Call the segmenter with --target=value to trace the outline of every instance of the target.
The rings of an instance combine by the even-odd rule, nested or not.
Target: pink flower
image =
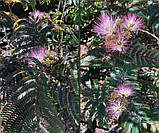
[[[135,93],[134,89],[132,87],[128,85],[119,85],[115,91],[117,95],[118,95],[123,98],[126,98],[130,96],[133,96]]]
[[[105,36],[110,35],[111,35],[116,31],[116,27],[117,25],[112,16],[107,14],[104,14],[100,16],[96,22],[95,20],[95,25],[93,27],[93,32],[98,33],[102,35],[107,35]]]
[[[126,47],[127,43],[127,40],[122,33],[123,32],[120,32],[116,33],[112,35],[107,37],[106,40],[105,45],[107,52],[113,51],[111,52],[116,51],[122,52],[123,50],[125,52]]]
[[[43,61],[45,58],[45,52],[46,50],[44,46],[38,46],[36,47],[31,49],[27,56],[28,57],[33,57],[37,59],[41,62],[43,62]],[[29,60],[29,64],[32,64],[32,61]]]
[[[126,48],[127,42],[127,41],[125,37],[124,37],[122,33],[117,33],[117,37],[118,36],[114,43],[114,47],[111,49],[114,51],[120,51],[118,52],[124,51],[124,53]]]
[[[109,104],[109,105],[106,109],[108,112],[109,116],[113,118],[113,119],[117,119],[121,116],[122,112],[126,109],[125,105],[119,100],[117,100],[113,102]]]
[[[41,18],[43,15],[43,13],[38,10],[35,10],[29,14],[31,15],[29,16],[33,16],[36,20],[36,18]]]
[[[144,27],[144,23],[143,19],[136,15],[137,14],[128,13],[128,15],[123,17],[123,21],[124,20],[122,25],[123,25],[124,28],[130,31],[138,31],[136,30],[140,29]]]
[[[43,17],[50,19],[51,19],[49,14],[48,13],[40,12],[39,10],[35,10],[29,14],[31,15],[29,16],[33,16],[34,19],[38,19],[37,18],[39,19]]]
[[[110,36],[108,36],[106,37],[105,42],[105,47],[107,52],[113,51],[112,50],[114,46],[114,40],[118,37],[114,34]]]

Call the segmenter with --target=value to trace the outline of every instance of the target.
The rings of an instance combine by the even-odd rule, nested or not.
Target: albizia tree
[[[107,132],[111,132],[134,133],[141,133],[150,132],[155,133],[159,132],[159,90],[158,92],[159,87],[158,83],[159,83],[158,79],[159,73],[159,68],[139,67],[132,67],[124,68],[126,67],[121,68],[117,67],[91,67],[89,68],[83,68],[81,72],[81,128],[81,132],[85,133],[90,132],[97,132],[100,130],[101,133]]]
[[[159,53],[158,48],[159,44],[158,23],[158,4],[147,2],[149,1],[142,0],[142,2],[138,1],[124,2],[120,1],[116,2],[114,1],[100,2],[96,2],[93,7],[98,11],[94,12],[99,14],[92,19],[88,25],[89,29],[86,29],[86,33],[80,33],[86,35],[89,33],[88,38],[81,36],[81,51],[84,46],[87,47],[87,52],[81,56],[81,65],[140,65],[151,65],[156,66],[154,65],[159,65]],[[141,8],[140,8],[136,5],[141,5]],[[90,15],[84,18],[90,18]],[[87,20],[83,25],[86,25]],[[98,6],[97,10],[95,6]],[[101,8],[102,5],[102,10]]]
[[[78,24],[75,21],[74,14],[70,20],[70,13],[66,12],[70,9],[69,2],[51,0],[46,2],[45,0],[18,1],[22,3],[14,3],[15,1],[10,1],[6,1],[9,6],[10,12],[6,12],[0,11],[0,108],[0,132],[5,133],[25,133],[23,132],[32,133],[65,133],[78,132],[79,128],[78,119],[79,111],[77,74],[77,57],[78,41],[77,37],[78,29],[72,28]],[[21,5],[23,3],[24,10],[30,11],[27,17],[23,18],[18,18],[15,14],[11,12],[13,7],[17,4]],[[76,3],[72,2],[75,12],[77,9]],[[64,21],[69,18],[69,23]],[[59,5],[63,4],[63,6]]]

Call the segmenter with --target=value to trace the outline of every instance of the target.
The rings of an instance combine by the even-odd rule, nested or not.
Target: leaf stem
[[[159,38],[153,34],[145,30],[139,29],[139,31],[143,32],[148,34],[154,38],[158,41],[159,41]]]
[[[146,120],[141,117],[135,113],[133,112],[131,112],[127,110],[127,112],[134,116],[138,119],[150,125],[155,126],[159,126],[159,124],[153,124]]]

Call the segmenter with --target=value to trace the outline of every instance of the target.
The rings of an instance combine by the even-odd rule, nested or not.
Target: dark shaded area
[[[54,2],[56,1],[55,0],[51,0],[51,1],[48,6],[46,2],[41,4],[40,3],[38,0],[36,2],[36,6],[35,7],[36,9],[41,11],[44,12],[49,12],[50,10],[55,11],[53,10],[57,9],[57,4],[58,6],[59,1]],[[62,1],[63,1],[64,0],[62,0]]]
[[[28,16],[30,11],[31,11],[29,7],[29,10],[25,11],[24,10],[22,4],[17,2],[18,3],[12,3],[10,4],[11,10],[11,12],[15,14],[17,17],[18,15],[18,19],[19,18],[27,17]],[[9,8],[9,4],[6,3],[2,1],[0,1],[0,11],[10,12],[8,11],[10,11]]]
[[[91,127],[87,129],[88,130],[84,133],[94,133],[97,126],[97,124],[96,120],[93,120]]]
[[[0,1],[0,11],[4,11],[9,12],[9,9],[8,4],[3,1]]]
[[[23,7],[21,3],[15,3],[12,9],[12,12],[20,18],[27,17],[28,17],[30,10],[24,11]]]

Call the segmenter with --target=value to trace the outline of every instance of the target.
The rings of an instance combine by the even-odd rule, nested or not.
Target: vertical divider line
[[[78,19],[79,23],[77,24],[79,24],[78,31],[79,42],[78,53],[78,78],[79,92],[79,133],[80,133],[81,126],[80,125],[80,119],[81,121],[80,116],[81,113],[80,108],[80,96],[81,92],[80,81],[80,70],[81,72],[80,65],[80,23],[81,25],[80,21],[81,19],[80,14],[81,16],[80,7],[80,0],[78,0]]]

